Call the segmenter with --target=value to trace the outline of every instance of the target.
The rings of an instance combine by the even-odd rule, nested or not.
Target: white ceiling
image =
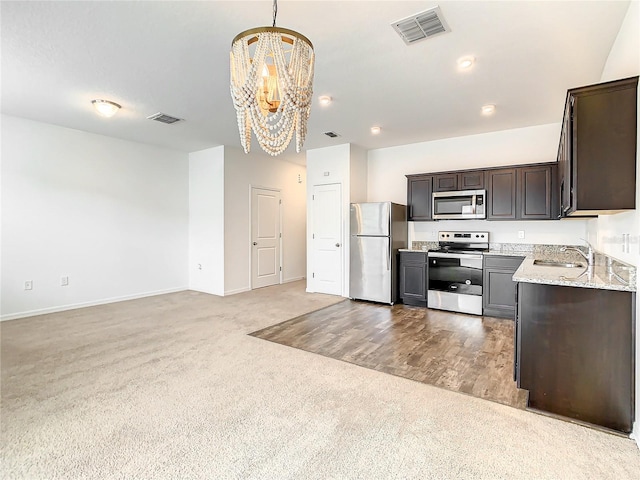
[[[597,82],[630,2],[626,1],[288,1],[280,0],[276,25],[300,31],[314,43],[316,56],[314,98],[305,150],[349,142],[370,149],[561,121],[566,89]],[[218,145],[240,146],[235,113],[229,91],[229,54],[231,39],[244,29],[271,24],[272,0],[255,1],[151,2],[1,2],[2,89],[1,108],[3,113],[121,138],[190,152]],[[452,32],[407,47],[389,24],[439,4]],[[112,120],[96,116],[89,101],[95,98],[110,99],[124,107]],[[185,119],[184,123],[167,125],[145,119],[158,111]],[[472,71],[460,73],[455,61],[466,54],[478,59]],[[492,117],[481,116],[480,107],[488,102],[498,106]],[[329,108],[320,107],[316,101],[319,95],[330,95],[335,100]],[[322,134],[331,129],[342,136],[332,140]],[[379,136],[369,134],[373,124],[383,127]],[[252,153],[261,151],[254,138]],[[294,140],[286,152],[294,151]]]

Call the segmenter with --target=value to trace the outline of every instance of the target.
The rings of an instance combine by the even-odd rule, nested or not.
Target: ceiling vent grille
[[[412,16],[393,23],[393,27],[407,45],[444,33],[451,31],[444,19],[439,7],[435,7]]]
[[[340,135],[332,131],[328,131],[323,133],[330,138],[335,138],[339,136]]]
[[[157,121],[163,123],[168,124],[172,124],[177,122],[184,121],[184,120],[179,118],[164,114],[159,112],[155,114],[148,117],[146,118],[148,119]]]

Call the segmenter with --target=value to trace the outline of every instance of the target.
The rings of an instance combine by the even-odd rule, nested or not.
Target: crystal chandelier
[[[296,151],[300,152],[306,136],[307,122],[310,113],[314,64],[313,45],[306,37],[295,31],[276,27],[277,0],[273,0],[273,26],[255,28],[241,32],[234,38],[230,55],[231,79],[231,94],[236,111],[241,143],[245,152],[249,154],[252,128],[262,149],[273,156],[279,155],[288,147],[295,129],[296,137]]]

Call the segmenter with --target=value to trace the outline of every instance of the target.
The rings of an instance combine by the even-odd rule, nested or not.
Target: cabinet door
[[[558,190],[560,209],[559,215],[562,217],[566,216],[571,207],[572,171],[572,149],[573,129],[572,120],[573,112],[572,107],[573,101],[571,97],[566,106],[564,116],[557,161],[558,161],[558,169],[559,183]]]
[[[517,218],[516,199],[516,193],[517,177],[515,168],[493,170],[487,171],[486,182],[488,188],[487,197],[487,220],[512,220]]]
[[[427,274],[426,254],[406,252],[401,252],[400,259],[400,277],[399,281],[400,287],[400,296],[404,304],[422,306],[426,306],[428,281]]]
[[[434,175],[434,191],[438,192],[443,191],[457,191],[459,188],[459,184],[458,180],[460,175],[456,173],[451,173],[449,174],[444,174]]]
[[[617,86],[605,84],[595,90],[576,93],[573,106],[574,149],[572,186],[573,194],[570,213],[590,214],[600,211],[615,211],[636,208],[636,202],[637,114],[636,78],[632,85],[621,83]]]
[[[459,190],[474,190],[483,189],[485,184],[484,182],[485,178],[485,171],[482,170],[478,171],[463,172],[459,174]]]
[[[523,261],[524,257],[499,256],[484,256],[483,283],[483,315],[513,319],[516,305],[515,296],[516,283],[512,279],[513,275]]]
[[[523,220],[552,219],[552,167],[547,165],[547,166],[519,168],[518,188],[519,194],[519,217]]]
[[[519,339],[518,386],[529,391],[528,407],[627,433],[631,431],[633,423],[634,373],[633,369],[634,347],[634,294],[630,292],[527,283],[520,282],[518,294],[518,331]]]
[[[417,176],[415,177],[408,177],[407,195],[408,217],[408,221],[427,221],[431,220],[432,191],[432,176]]]

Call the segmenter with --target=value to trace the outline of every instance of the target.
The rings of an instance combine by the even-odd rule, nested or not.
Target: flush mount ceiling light
[[[92,103],[97,112],[101,115],[105,117],[112,117],[118,112],[121,107],[119,104],[107,100],[99,99],[93,99]]]
[[[459,58],[457,62],[459,69],[464,70],[466,70],[472,67],[475,61],[475,58],[470,56]]]
[[[249,154],[252,128],[262,149],[273,156],[280,154],[287,148],[295,130],[296,136],[296,151],[300,152],[306,136],[307,124],[311,106],[314,65],[314,53],[312,43],[303,35],[292,30],[276,27],[277,0],[273,0],[273,26],[253,28],[242,32],[233,39],[230,57],[231,79],[231,94],[236,111],[241,143],[245,152]]]
[[[318,99],[320,105],[324,106],[328,106],[331,103],[332,99],[330,96],[320,96]]]
[[[482,105],[481,111],[483,115],[490,115],[494,113],[496,108],[495,105],[492,104]]]
[[[379,126],[372,126],[370,130],[372,134],[376,135],[380,133],[381,131],[381,127]]]

